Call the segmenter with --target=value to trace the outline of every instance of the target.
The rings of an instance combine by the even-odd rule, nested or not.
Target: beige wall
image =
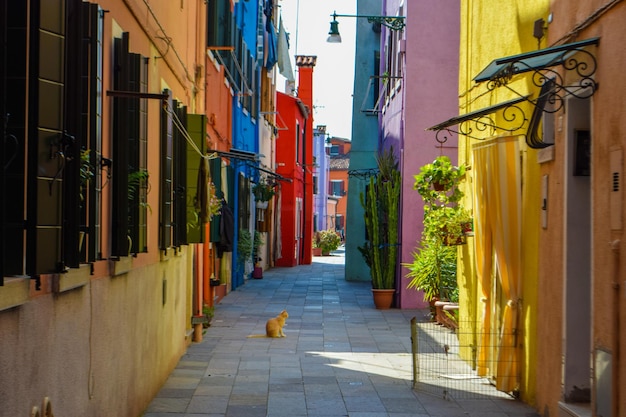
[[[58,276],[41,276],[41,289],[36,289],[34,279],[7,279],[5,287],[0,287],[0,416],[27,416],[35,405],[41,408],[43,398],[49,396],[55,416],[101,416],[136,417],[142,413],[177,363],[190,341],[193,264],[194,245],[159,251],[159,125],[161,106],[159,100],[148,100],[148,168],[150,175],[148,230],[148,252],[114,261],[109,260],[111,187],[103,187],[102,210],[102,260]],[[161,93],[163,87],[171,89],[174,97],[187,107],[190,113],[204,112],[204,73],[196,68],[204,68],[206,53],[204,46],[206,6],[204,0],[193,0],[160,2],[136,0],[102,0],[97,3],[108,12],[104,14],[104,91],[111,90],[111,64],[112,39],[124,32],[130,32],[130,51],[149,58],[149,93]],[[103,94],[103,156],[110,157],[110,118],[111,98]],[[172,41],[168,46],[164,41],[165,36]]]
[[[91,280],[87,285],[58,294],[51,293],[33,298],[20,307],[0,312],[0,327],[2,334],[0,341],[0,400],[3,416],[28,415],[33,406],[40,406],[44,397],[50,397],[55,415],[112,416],[136,417],[142,412],[176,364],[187,346],[186,330],[189,326],[186,297],[190,282],[184,274],[191,259],[186,247],[180,254],[158,264],[149,265],[115,277],[106,277]]]

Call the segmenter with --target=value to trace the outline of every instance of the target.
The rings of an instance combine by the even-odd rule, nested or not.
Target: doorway
[[[591,158],[590,100],[570,99],[567,103],[566,116],[565,165],[565,198],[564,223],[565,232],[564,241],[565,275],[564,279],[563,380],[563,400],[567,403],[588,403],[591,399],[591,370],[592,306],[591,291],[592,285],[591,260],[592,256],[591,199],[591,182],[592,168],[590,164]]]

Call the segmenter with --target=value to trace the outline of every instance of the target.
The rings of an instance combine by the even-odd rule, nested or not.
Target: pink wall
[[[402,210],[401,263],[412,263],[412,256],[422,232],[423,204],[420,195],[413,190],[414,176],[422,165],[430,162],[442,153],[450,156],[453,161],[457,161],[457,147],[456,138],[449,139],[441,149],[434,133],[425,129],[458,114],[458,76],[460,15],[459,2],[455,0],[440,0],[436,5],[429,1],[418,0],[404,3],[406,18],[406,47],[404,77],[404,84],[402,90],[402,121],[394,124],[393,119],[398,119],[392,110],[387,112],[390,123],[384,123],[386,135],[399,137],[401,145],[401,171],[403,180],[401,210]],[[399,308],[414,308],[426,306],[420,293],[405,288],[409,281],[405,276],[407,269],[401,268]],[[397,13],[398,0],[387,1],[387,14],[393,15]]]

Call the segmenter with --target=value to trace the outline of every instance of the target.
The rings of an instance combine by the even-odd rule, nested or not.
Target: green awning
[[[592,45],[597,45],[600,39],[597,37],[581,41],[565,44],[531,52],[511,56],[497,59],[493,61],[474,78],[474,81],[480,82],[497,79],[506,74],[511,75],[531,71],[535,71],[562,64],[569,58],[587,46]]]

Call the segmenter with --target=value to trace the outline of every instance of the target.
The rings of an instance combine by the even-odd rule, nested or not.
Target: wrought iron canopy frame
[[[446,121],[427,129],[436,131],[436,140],[443,145],[449,137],[444,132],[462,134],[474,139],[485,139],[471,135],[475,132],[484,132],[491,128],[492,135],[500,131],[511,133],[516,133],[528,125],[527,140],[528,145],[533,148],[540,148],[550,146],[543,142],[538,132],[539,121],[542,113],[555,113],[563,107],[567,97],[571,96],[581,99],[591,98],[599,86],[594,77],[597,67],[597,61],[594,54],[586,48],[599,43],[599,37],[552,47],[540,50],[497,59],[493,61],[474,78],[477,83],[486,82],[487,90],[492,91],[499,87],[504,87],[517,94],[519,98],[505,102],[460,116],[454,117]],[[509,84],[515,76],[532,71],[532,84],[541,90],[535,99],[530,99],[530,95],[523,95],[514,90]],[[535,106],[530,122],[522,107],[518,105],[525,101]],[[491,114],[500,112],[507,126],[497,126]],[[573,83],[567,83],[566,79],[567,75],[572,75]],[[458,125],[458,129],[451,129],[453,125]]]
[[[405,25],[405,16],[385,16],[363,15],[350,15],[338,14],[335,12],[331,15],[333,18],[333,22],[336,22],[336,17],[343,17],[366,18],[369,23],[373,23],[380,24],[389,28],[392,30],[400,30],[404,29]]]
[[[492,136],[499,132],[514,133],[524,128],[528,120],[522,108],[518,105],[527,100],[529,96],[517,98],[462,115],[453,117],[426,130],[436,131],[436,140],[441,144],[445,143],[448,139],[447,134],[454,133],[464,135],[474,139],[484,139],[484,137],[474,136],[475,132],[489,132]],[[507,127],[499,126],[496,122],[494,115],[500,115],[501,119],[507,122]],[[457,126],[456,130],[453,126]]]
[[[543,111],[550,112],[556,112],[562,108],[566,97],[571,96],[581,99],[591,98],[599,86],[593,77],[597,69],[597,61],[593,53],[585,47],[599,44],[599,38],[596,37],[582,41],[556,46],[540,50],[494,60],[473,79],[477,82],[487,81],[487,89],[490,91],[502,86],[522,96],[508,85],[516,75],[532,71],[531,79],[534,86],[542,88],[548,80],[552,85],[549,91],[543,91],[548,95],[546,99],[549,104]],[[574,82],[569,85],[566,81],[566,77],[573,74]],[[540,98],[529,101],[536,106]]]
[[[348,176],[351,177],[361,179],[366,181],[369,177],[378,175],[379,171],[377,168],[366,168],[362,169],[348,170]]]

